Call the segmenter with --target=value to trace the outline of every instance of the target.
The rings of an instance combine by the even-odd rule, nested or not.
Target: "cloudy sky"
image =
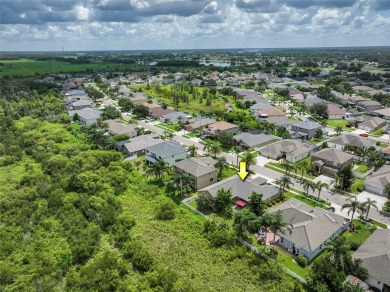
[[[306,47],[339,46],[363,46],[390,45],[390,0],[0,0],[0,50],[63,50],[108,50],[159,49],[242,48]]]

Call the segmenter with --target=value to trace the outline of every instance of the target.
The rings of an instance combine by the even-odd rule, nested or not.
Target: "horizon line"
[[[358,48],[390,48],[390,45],[375,45],[371,46],[364,45],[360,46],[329,46],[297,47],[264,47],[242,48],[243,47],[237,48],[196,48],[158,49],[109,49],[87,50],[27,50],[4,50],[4,51],[0,49],[0,53],[36,53],[55,52],[59,53],[74,52],[125,52],[148,51],[152,52],[165,51],[196,51],[215,50],[213,51],[222,50],[270,50],[275,49],[273,50],[294,49],[335,49]]]

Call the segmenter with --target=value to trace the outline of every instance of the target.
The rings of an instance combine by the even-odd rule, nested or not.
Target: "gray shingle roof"
[[[347,144],[361,148],[367,148],[371,146],[373,146],[377,143],[375,141],[366,137],[363,137],[350,134],[342,134],[344,135],[337,136],[332,138],[327,141],[330,143],[335,143],[333,144],[343,145],[343,146]]]
[[[370,175],[368,179],[366,179],[365,184],[366,184],[378,187],[379,188],[383,188],[388,184],[390,184],[390,166],[388,165],[384,165],[377,171],[371,175]]]
[[[102,112],[100,110],[92,108],[84,108],[84,109],[73,111],[78,114],[80,118],[87,120],[97,119],[101,116]]]
[[[233,198],[237,197],[246,201],[248,201],[253,192],[263,194],[263,200],[266,200],[270,198],[279,193],[279,188],[273,185],[264,185],[268,181],[260,177],[253,179],[248,178],[247,180],[243,181],[237,176],[234,176],[216,183],[198,191],[201,192],[205,191],[211,194],[214,198],[217,194],[218,190],[222,188],[226,190],[230,189]]]
[[[350,154],[337,149],[325,148],[313,154],[312,153],[312,157],[316,157],[322,159],[320,160],[336,162],[340,164],[342,164],[353,158],[354,156]]]
[[[152,146],[147,147],[146,150],[147,150],[163,158],[166,157],[178,154],[185,152],[187,152],[187,149],[182,146],[178,142],[174,141],[164,141],[160,143]]]
[[[297,247],[302,248],[310,252],[312,252],[318,248],[321,244],[330,239],[332,235],[336,233],[343,226],[345,218],[318,207],[311,207],[296,199],[292,198],[284,203],[272,209],[271,212],[274,213],[281,209],[284,220],[292,224],[293,228],[290,234],[287,230],[285,234],[277,233],[280,236],[294,243]]]
[[[378,280],[386,284],[386,285],[390,285],[390,230],[386,229],[382,230],[377,229],[358,249],[353,255],[353,258],[359,258],[363,260],[362,266],[368,270],[369,275]]]
[[[281,138],[273,136],[264,134],[253,134],[245,132],[234,136],[232,137],[237,141],[241,141],[250,147],[252,147],[266,143],[277,140],[281,140],[279,139]]]
[[[321,128],[321,125],[317,123],[308,121],[301,121],[303,122],[299,122],[293,125],[296,127],[297,127],[310,130],[313,129]]]
[[[280,155],[282,152],[293,156],[296,157],[304,153],[312,151],[311,150],[311,149],[303,145],[301,142],[293,140],[283,140],[260,148],[260,153],[264,154],[265,156],[269,154],[270,155]]]
[[[195,177],[199,177],[209,173],[217,170],[214,166],[216,163],[216,161],[210,157],[201,157],[199,158],[191,158],[180,161],[175,163],[174,166]]]

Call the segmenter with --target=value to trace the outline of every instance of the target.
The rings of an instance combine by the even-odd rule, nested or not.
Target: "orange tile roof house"
[[[262,117],[269,117],[282,116],[286,116],[286,113],[279,109],[275,108],[267,108],[265,109],[260,109],[259,112],[259,116]]]
[[[206,126],[205,128],[204,126],[204,132],[209,134],[213,135],[217,134],[221,132],[237,133],[239,130],[239,126],[238,126],[234,124],[223,121],[221,121],[214,123]]]
[[[150,115],[152,111],[152,110],[156,109],[160,109],[161,107],[160,105],[152,103],[148,103],[146,102],[142,104],[144,106],[148,108],[149,112]]]

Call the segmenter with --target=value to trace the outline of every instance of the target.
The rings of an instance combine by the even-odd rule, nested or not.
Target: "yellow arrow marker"
[[[241,179],[243,181],[244,181],[249,173],[249,172],[246,171],[246,162],[240,161],[240,168],[238,173],[237,171],[237,173]]]

